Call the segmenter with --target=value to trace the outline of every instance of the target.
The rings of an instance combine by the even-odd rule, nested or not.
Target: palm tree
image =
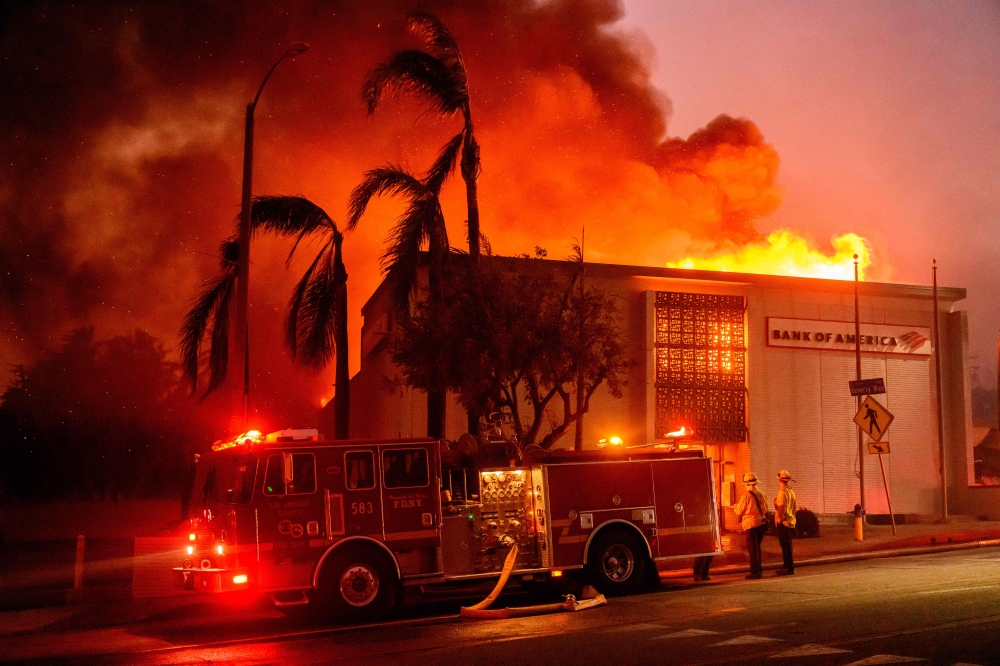
[[[457,143],[461,145],[461,172],[466,185],[468,216],[468,233],[469,253],[474,263],[478,263],[480,252],[480,233],[477,182],[481,168],[479,147],[474,135],[468,79],[461,51],[455,39],[439,19],[427,13],[415,12],[408,16],[408,29],[423,39],[426,50],[406,50],[398,52],[371,70],[364,84],[362,95],[370,115],[374,114],[385,95],[408,92],[424,98],[442,116],[450,116],[461,112],[464,122],[463,130],[450,140],[441,153],[442,158]],[[450,169],[442,175],[447,178]]]
[[[348,346],[347,274],[342,257],[343,236],[330,216],[321,208],[307,199],[296,196],[259,196],[254,198],[251,213],[252,228],[271,232],[283,236],[296,236],[296,241],[286,261],[290,262],[300,242],[309,235],[319,234],[323,241],[318,253],[294,289],[286,314],[285,341],[294,359],[305,365],[318,369],[325,367],[332,357],[336,357],[334,407],[336,439],[347,439],[349,435],[350,403],[350,384]]]
[[[416,286],[421,247],[427,242],[428,248],[428,281],[429,285],[428,306],[433,321],[444,298],[442,274],[450,249],[445,222],[438,195],[447,173],[454,163],[461,143],[457,137],[450,142],[429,172],[420,179],[398,166],[391,165],[367,171],[363,180],[352,192],[349,201],[349,218],[345,228],[352,232],[365,212],[372,198],[378,196],[400,196],[408,205],[389,234],[386,249],[382,257],[382,269],[391,291],[394,309],[408,316],[410,298]],[[428,437],[443,437],[446,391],[440,366],[430,369],[431,377],[427,391],[427,419]]]
[[[197,389],[201,343],[207,329],[211,324],[211,349],[209,361],[210,380],[202,399],[224,384],[228,363],[229,321],[237,276],[239,248],[238,237],[232,236],[220,245],[220,265],[222,275],[206,283],[184,320],[181,331],[180,353],[185,377],[192,383],[192,395]]]
[[[318,233],[325,239],[317,255],[298,283],[289,302],[285,330],[286,343],[295,359],[305,365],[322,368],[336,355],[336,391],[334,399],[336,439],[349,438],[349,378],[347,328],[347,276],[342,257],[343,237],[332,218],[321,208],[303,197],[289,196],[260,196],[254,198],[251,210],[251,228],[253,232],[264,231],[296,239],[288,258],[289,263],[300,242],[309,235]],[[198,374],[199,347],[210,322],[212,327],[210,360],[211,378],[203,398],[223,384],[227,367],[229,310],[235,284],[239,242],[233,236],[223,244],[223,276],[208,283],[185,318],[182,330],[181,354],[186,375],[196,390]]]

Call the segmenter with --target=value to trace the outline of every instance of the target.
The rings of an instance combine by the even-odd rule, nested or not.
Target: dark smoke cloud
[[[106,334],[142,327],[173,344],[188,300],[215,270],[218,242],[230,232],[239,204],[243,111],[265,72],[291,41],[307,41],[312,50],[276,71],[257,110],[255,193],[305,194],[341,219],[347,194],[366,168],[392,160],[421,172],[455,126],[406,99],[389,103],[371,120],[364,115],[358,92],[367,69],[394,50],[415,45],[403,22],[409,10],[437,13],[456,34],[467,60],[484,169],[481,185],[484,230],[498,252],[518,252],[537,243],[561,244],[586,224],[596,260],[662,264],[659,253],[686,239],[706,239],[722,232],[742,241],[753,235],[752,220],[778,205],[773,183],[778,158],[749,121],[722,118],[688,141],[663,141],[670,112],[668,98],[651,86],[641,44],[614,31],[623,8],[611,0],[440,2],[300,2],[235,2],[35,3],[9,3],[0,10],[0,83],[0,322],[0,364],[29,361],[80,323],[95,323]],[[302,423],[320,396],[330,396],[330,378],[294,370],[283,354],[263,353],[254,362],[254,388],[273,427]],[[280,349],[280,317],[296,273],[283,268],[287,246],[265,239],[253,249],[252,345],[265,350]],[[353,357],[357,357],[358,310],[376,284],[381,242],[397,208],[386,202],[347,241],[345,256],[350,273]],[[444,196],[454,245],[464,236],[461,188],[453,185]],[[623,219],[652,237],[646,255],[634,248],[634,235],[621,231]]]

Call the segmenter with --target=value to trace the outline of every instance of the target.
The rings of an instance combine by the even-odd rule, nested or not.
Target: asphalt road
[[[717,576],[710,584],[667,583],[657,592],[611,600],[607,606],[582,612],[506,620],[467,620],[449,614],[454,607],[431,606],[414,616],[375,625],[343,628],[306,627],[247,612],[240,631],[207,617],[149,621],[120,628],[115,636],[103,635],[111,654],[95,655],[101,650],[81,644],[88,634],[51,635],[46,664],[62,659],[90,663],[202,664],[208,662],[260,664],[366,663],[445,664],[728,664],[735,663],[798,664],[867,664],[917,662],[936,664],[1000,664],[1000,549],[977,550],[800,568],[794,577],[779,578],[771,574],[761,581],[745,581],[742,576]],[[4,650],[9,658],[32,653]]]

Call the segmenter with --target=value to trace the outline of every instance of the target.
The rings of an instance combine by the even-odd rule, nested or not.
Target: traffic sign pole
[[[894,536],[896,536],[897,532],[895,520],[891,502],[890,491],[884,466],[883,458],[883,454],[878,454],[886,495],[888,508],[889,512]]]

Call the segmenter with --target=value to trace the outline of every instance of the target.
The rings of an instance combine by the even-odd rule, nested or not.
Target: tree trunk
[[[576,405],[576,410],[577,418],[575,426],[575,431],[574,450],[579,451],[583,451],[583,418],[584,414],[583,410],[584,398],[584,379],[582,371],[577,378]]]
[[[440,221],[440,227],[430,232],[429,249],[430,264],[428,272],[430,316],[433,322],[439,319],[443,300],[442,279],[443,265],[449,248],[443,217]],[[444,437],[444,432],[446,413],[446,393],[440,361],[436,359],[427,393],[427,436],[438,439]],[[436,350],[438,356],[442,350]]]
[[[466,185],[468,217],[468,233],[469,251],[473,264],[478,264],[480,253],[480,226],[477,187],[477,181],[480,169],[480,151],[479,146],[474,137],[471,121],[466,123],[466,137],[463,144],[461,164],[462,175]]]
[[[336,300],[335,309],[335,342],[336,364],[334,406],[335,430],[335,438],[339,440],[350,439],[350,385],[348,343],[347,273],[342,260],[341,243],[335,245],[334,274],[337,281],[336,289],[340,292]]]

